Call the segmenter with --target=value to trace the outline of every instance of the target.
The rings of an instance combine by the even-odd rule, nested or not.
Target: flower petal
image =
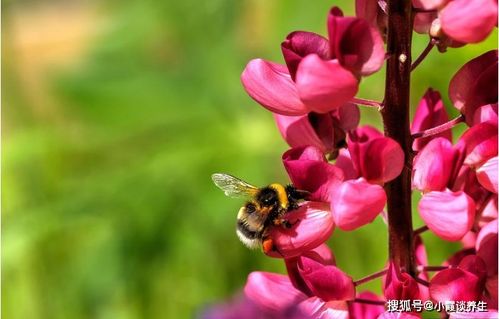
[[[326,147],[320,139],[312,126],[308,115],[294,116],[287,116],[274,113],[274,117],[278,128],[285,141],[292,147],[314,146],[321,150],[321,152],[326,152]]]
[[[490,97],[480,100],[493,100],[477,105],[480,106],[489,103],[497,102],[497,74],[489,74],[490,78],[487,78],[485,82],[489,83],[487,86],[475,87],[476,80],[484,74],[486,70],[492,67],[497,69],[498,51],[496,50],[491,50],[471,60],[458,70],[451,80],[449,86],[449,96],[455,107],[463,113],[463,109],[466,105],[467,101],[475,100],[475,95],[482,95],[482,90],[485,95],[492,94]],[[477,88],[478,90],[470,90],[470,88]],[[495,95],[495,102],[494,100],[494,93]]]
[[[314,53],[324,60],[329,59],[329,41],[325,38],[315,33],[302,31],[296,31],[289,34],[281,45],[281,49],[288,69],[293,79],[295,79],[296,71],[301,60],[308,55]]]
[[[244,292],[247,298],[264,309],[279,311],[287,308],[307,298],[304,294],[294,288],[288,277],[289,276],[264,272],[251,272],[248,277],[247,282],[244,288]]]
[[[352,73],[340,65],[339,60],[331,60],[325,61],[315,54],[310,54],[301,61],[298,67],[296,78],[296,85],[299,96],[309,109],[318,113],[325,113],[331,111],[340,107],[354,97],[358,90],[358,80]]]
[[[439,92],[429,88],[421,100],[417,108],[411,127],[411,133],[416,133],[435,127],[448,121],[449,119]],[[416,139],[413,144],[413,149],[417,151],[421,150],[429,141],[437,137],[442,137],[452,141],[452,133],[450,129],[446,131],[430,137]]]
[[[489,310],[486,312],[456,312],[450,313],[449,319],[496,319],[499,317],[499,313],[495,310]]]
[[[407,312],[384,312],[376,319],[417,319],[422,317],[418,314],[411,313]]]
[[[385,278],[384,287],[384,291],[385,299],[390,300],[407,300],[420,299],[419,286],[415,279],[405,272],[401,272],[399,268],[394,263],[390,262],[387,274]]]
[[[448,2],[448,0],[412,0],[412,3],[414,7],[415,8],[427,10],[431,10],[436,9]]]
[[[309,146],[310,147],[293,148],[284,153],[282,157],[285,168],[294,186],[300,189],[310,192],[309,200],[326,202],[330,202],[331,190],[337,187],[343,180],[343,172],[337,167],[326,162],[323,154],[316,148]]]
[[[490,159],[483,164],[477,169],[476,173],[477,178],[481,185],[491,192],[498,194],[498,157],[496,156]]]
[[[312,297],[298,304],[298,309],[304,314],[303,318],[318,319],[349,319],[348,311],[348,307],[346,302],[341,301],[337,301],[325,302],[319,298],[315,297]]]
[[[465,155],[464,164],[474,167],[480,166],[485,162],[491,158],[498,155],[498,140],[497,125],[490,122],[484,122],[469,128],[460,138],[456,146],[457,148],[462,149]]]
[[[307,257],[302,256],[298,262],[298,268],[301,276],[312,293],[316,296],[325,301],[346,300],[353,300],[355,297],[355,290],[352,278],[347,275],[335,266],[329,265],[324,265],[319,262]]]
[[[377,29],[366,20],[353,17],[343,17],[341,10],[335,7],[331,9],[328,19],[328,28],[329,38],[331,45],[331,53],[339,60],[342,65],[358,75],[368,75],[377,71],[382,67],[385,57],[384,45],[383,40]]]
[[[477,108],[474,114],[472,126],[476,125],[483,122],[491,122],[497,125],[498,121],[498,105],[499,104],[496,103],[492,104],[487,104]]]
[[[458,153],[449,140],[442,137],[438,137],[430,141],[414,159],[413,180],[413,187],[423,192],[434,191],[440,191],[444,190],[448,183],[454,168],[454,163],[458,155]]]
[[[269,256],[280,258],[284,257],[289,258],[297,256],[315,248],[324,243],[331,235],[334,229],[334,224],[332,215],[327,204],[318,202],[306,202],[297,209],[287,213],[285,217],[292,225],[289,229],[282,227],[272,227],[268,236],[272,239],[276,251],[268,252]]]
[[[362,178],[355,180],[349,180],[344,182],[337,188],[333,191],[332,196],[334,199],[331,203],[331,209],[333,213],[335,223],[340,229],[348,231],[356,229],[373,221],[377,215],[381,213],[386,203],[386,194],[381,186],[367,182]]]
[[[440,16],[442,28],[445,34],[458,41],[466,43],[475,43],[480,42],[488,36],[497,22],[497,2],[494,0],[454,0],[446,5],[440,12]]]
[[[286,115],[300,115],[308,113],[308,108],[300,99],[295,84],[292,80],[286,66],[267,61],[260,59],[254,59],[248,63],[241,76],[242,83],[247,93],[256,101],[266,108],[275,113]]]
[[[465,193],[461,191],[457,192],[452,192],[448,190],[442,192],[434,191],[424,194],[418,205],[420,215],[430,229],[438,236],[446,240],[452,241],[456,241],[462,238],[471,228],[473,224],[475,213],[475,205],[473,200]]]
[[[335,166],[339,168],[343,171],[344,177],[345,180],[356,179],[359,175],[356,169],[355,168],[353,163],[349,152],[348,149],[344,149],[340,150],[339,155],[336,159],[335,164]]]

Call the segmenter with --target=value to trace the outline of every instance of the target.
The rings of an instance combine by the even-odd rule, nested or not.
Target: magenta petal
[[[296,31],[289,34],[281,45],[281,49],[287,66],[292,77],[294,80],[298,66],[298,65],[303,58],[310,54],[316,53],[321,58],[325,60],[329,58],[329,41],[320,35],[310,32],[300,31]]]
[[[332,215],[327,204],[318,202],[306,202],[297,209],[286,214],[285,217],[292,225],[289,229],[282,227],[272,227],[269,236],[272,240],[276,251],[270,252],[268,255],[279,258],[285,257],[289,258],[297,256],[315,248],[324,243],[331,235],[334,229],[334,224]]]
[[[476,43],[485,39],[493,29],[497,22],[497,1],[493,0],[454,0],[446,5],[444,9],[439,14],[443,31],[454,40],[465,43]]]
[[[337,187],[343,180],[343,174],[340,168],[326,162],[322,153],[316,148],[310,146],[303,148],[294,148],[289,150],[282,155],[283,163],[294,186],[301,190],[305,190],[311,193],[308,200],[327,202],[331,202],[331,190]]]
[[[483,122],[491,122],[495,124],[496,126],[498,123],[498,104],[496,103],[494,104],[487,104],[477,108],[474,114],[472,126],[476,125]]]
[[[244,87],[248,94],[256,101],[266,108],[273,112],[285,115],[299,115],[308,113],[308,109],[300,99],[295,84],[292,80],[286,66],[267,61],[260,59],[255,59],[248,63],[241,76],[241,80]]]
[[[420,299],[420,296],[418,284],[415,279],[405,272],[401,272],[399,268],[394,263],[390,262],[387,274],[385,278],[384,291],[385,298],[388,300],[407,300]]]
[[[344,177],[345,180],[356,179],[359,175],[353,164],[349,151],[347,149],[344,149],[340,150],[339,154],[335,162],[335,166],[339,168],[343,171]]]
[[[430,31],[432,24],[435,19],[437,19],[437,12],[419,12],[421,13],[416,13],[414,17],[414,31],[421,34],[428,34]]]
[[[331,53],[339,60],[342,65],[358,75],[369,75],[379,70],[384,63],[385,53],[383,40],[377,29],[366,20],[352,17],[343,17],[340,10],[333,7],[328,17],[328,28],[329,38],[331,45]]]
[[[476,300],[481,296],[481,292],[483,288],[483,280],[473,273],[462,269],[456,268],[458,269],[447,269],[439,272],[430,280],[430,294],[433,299],[440,302],[451,301],[471,301]]]
[[[290,147],[315,146],[323,152],[326,152],[325,146],[317,135],[309,120],[308,115],[296,116],[287,116],[274,113],[274,117],[278,128],[281,134]]]
[[[411,133],[417,133],[440,125],[448,121],[449,119],[439,92],[429,88],[421,100],[417,108],[411,127]],[[431,137],[421,138],[416,139],[413,144],[413,149],[417,151],[421,150],[429,141],[437,137],[442,137],[452,141],[452,134],[450,129],[446,131]]]
[[[325,61],[315,54],[311,54],[304,58],[299,64],[296,78],[296,85],[300,98],[307,106],[311,110],[318,113],[325,113],[331,111],[340,107],[354,97],[358,90],[358,81],[352,73],[341,66],[338,60],[331,60]]]
[[[481,185],[491,192],[498,194],[498,157],[496,156],[487,161],[481,166],[477,169],[476,174],[477,178]]]
[[[424,194],[418,205],[420,215],[430,230],[443,239],[451,241],[456,241],[462,238],[471,228],[473,224],[475,213],[475,205],[473,200],[465,193],[461,191],[457,192],[452,192],[447,190],[442,192],[435,191]]]
[[[480,248],[484,240],[484,239],[492,237],[498,234],[498,225],[497,220],[493,220],[482,227],[479,232],[476,239],[476,251],[480,250]]]
[[[474,126],[465,131],[459,140],[456,146],[464,151],[465,156],[464,164],[474,167],[480,166],[485,162],[491,158],[498,155],[498,140],[497,125],[490,122],[485,122]]]
[[[463,109],[466,105],[467,101],[475,100],[475,95],[482,90],[487,91],[484,93],[493,94],[493,95],[484,99],[488,102],[477,105],[480,106],[489,103],[497,102],[497,73],[493,74],[490,74],[491,78],[486,80],[486,82],[490,83],[490,88],[488,85],[484,87],[477,87],[478,91],[470,90],[470,88],[474,88],[477,80],[478,79],[491,67],[497,69],[498,54],[497,50],[491,50],[467,62],[452,78],[449,85],[449,96],[455,107],[463,113]],[[490,99],[493,101],[488,101]]]
[[[349,304],[349,309],[350,317],[353,318],[372,319],[376,319],[380,314],[384,312],[384,306],[380,305],[374,305],[354,302]],[[382,301],[377,295],[369,291],[365,291],[357,295],[357,298],[376,301]]]
[[[356,180],[349,180],[344,182],[337,188],[333,192],[332,196],[334,199],[331,203],[331,209],[333,213],[335,223],[340,229],[349,231],[358,228],[371,222],[375,219],[377,215],[381,213],[386,203],[386,194],[383,188],[379,185],[367,183],[362,177]]]
[[[303,319],[344,319],[349,319],[348,308],[347,303],[342,301],[335,301],[325,302],[319,298],[315,297],[311,297],[301,302],[298,306],[298,310],[300,310],[304,315]]]
[[[264,309],[278,311],[289,307],[296,304],[301,301],[306,299],[305,295],[293,287],[288,277],[289,276],[264,272],[253,272],[249,274],[247,282],[244,288],[244,292],[247,298]]]
[[[342,300],[353,300],[355,297],[355,290],[352,278],[348,276],[335,266],[329,265],[324,265],[310,258],[305,257],[301,257],[299,263],[299,271],[305,283],[313,294],[325,301]]]
[[[458,312],[450,313],[449,319],[496,319],[499,317],[499,313],[495,310],[489,310],[486,312]]]
[[[414,160],[413,179],[413,187],[423,192],[434,191],[440,191],[444,190],[449,181],[450,178],[453,171],[454,162],[458,154],[449,140],[441,137],[431,140],[415,158]]]
[[[483,238],[481,242],[477,251],[477,255],[484,261],[487,266],[487,271],[489,276],[497,275],[498,269],[498,234],[496,233]]]

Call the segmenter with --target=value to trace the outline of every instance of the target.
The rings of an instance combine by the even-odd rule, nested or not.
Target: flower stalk
[[[411,147],[412,141],[409,122],[409,109],[411,62],[411,48],[413,17],[412,12],[412,5],[410,0],[389,0],[388,5],[388,21],[387,50],[391,55],[387,62],[384,108],[381,111],[383,119],[385,134],[399,143],[404,153],[406,162],[411,158]],[[413,236],[411,202],[411,163],[407,163],[399,176],[385,185],[385,190],[387,194],[387,208],[389,236],[389,259],[402,269],[412,275],[415,275],[415,268],[413,248]]]

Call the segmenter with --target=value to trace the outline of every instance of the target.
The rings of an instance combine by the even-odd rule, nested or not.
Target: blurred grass
[[[282,263],[246,249],[238,241],[234,233],[235,216],[241,201],[228,199],[212,185],[209,175],[214,172],[228,172],[260,186],[273,181],[288,182],[279,158],[286,147],[275,127],[271,115],[247,97],[239,81],[240,73],[249,59],[257,56],[281,62],[279,44],[290,31],[300,29],[325,33],[325,18],[331,1],[315,1],[313,7],[306,0],[278,1],[251,0],[241,1],[148,1],[32,1],[4,2],[2,15],[3,29],[3,125],[2,315],[6,318],[190,318],[211,303],[227,298],[243,286],[248,273],[254,270],[284,272]],[[386,259],[386,228],[380,218],[372,224],[352,233],[336,232],[330,243],[339,265],[356,279],[382,267]],[[494,33],[486,43],[449,51],[445,56],[434,51],[414,74],[412,102],[416,104],[428,85],[440,90],[444,97],[450,77],[466,60],[496,46]],[[425,238],[432,263],[440,263],[446,254],[458,245],[445,243],[428,234]],[[381,99],[383,94],[383,71],[363,81],[360,97]],[[367,109],[363,122],[380,126],[377,113]],[[414,52],[419,52],[425,47],[426,37],[414,36]],[[352,1],[337,1],[347,14],[353,14]],[[379,281],[365,287],[379,290]]]

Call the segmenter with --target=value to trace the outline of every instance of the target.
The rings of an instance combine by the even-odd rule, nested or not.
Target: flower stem
[[[417,266],[418,272],[429,271],[439,271],[444,270],[450,268],[449,266]]]
[[[429,9],[417,8],[413,8],[413,12],[416,13],[437,13],[437,9]]]
[[[461,115],[447,122],[433,128],[425,130],[421,132],[414,133],[412,136],[413,139],[431,136],[439,134],[448,130],[452,128],[456,125],[460,123],[465,121],[465,119],[463,115]]]
[[[417,283],[418,281],[418,283],[427,287],[431,286],[429,285],[431,284],[427,281],[422,279],[415,276],[414,278]]]
[[[387,269],[383,269],[383,270],[377,272],[360,279],[356,281],[354,281],[354,285],[357,286],[375,279],[384,275],[387,273]]]
[[[355,302],[367,304],[376,305],[385,305],[386,302],[385,301],[373,300],[360,298],[356,298],[352,301]]]
[[[421,53],[416,60],[411,66],[411,71],[413,71],[427,56],[431,51],[435,45],[435,40],[432,38],[430,38],[430,40],[428,43],[426,47]]]
[[[406,163],[399,176],[385,185],[385,189],[387,196],[387,206],[389,241],[389,258],[404,271],[412,275],[416,274],[413,242],[411,201],[411,165],[410,161],[412,140],[410,132],[409,119],[410,78],[411,68],[411,47],[413,20],[411,0],[388,0],[388,9],[387,51],[392,53],[387,63],[384,107],[381,111],[385,131],[385,135],[395,140],[401,147],[404,153]]]
[[[413,233],[414,236],[420,235],[422,233],[427,231],[428,230],[429,230],[428,226],[424,225],[426,226],[423,226],[414,230]]]
[[[354,103],[366,106],[373,107],[377,107],[378,109],[379,110],[383,108],[383,102],[377,102],[377,101],[360,98],[355,97],[355,98],[352,99],[351,102]]]

